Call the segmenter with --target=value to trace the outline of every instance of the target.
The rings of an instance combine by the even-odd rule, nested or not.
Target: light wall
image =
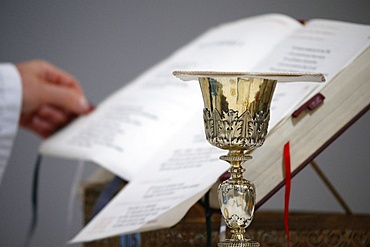
[[[162,1],[145,0],[137,1],[0,1],[0,61],[18,62],[36,58],[43,58],[66,70],[78,78],[91,102],[97,104],[110,94],[208,29],[221,23],[251,16],[267,13],[283,13],[299,19],[325,18],[370,24],[368,0],[348,1],[297,0],[219,1],[215,0],[201,1],[168,0]],[[315,159],[343,196],[354,212],[370,214],[370,189],[369,184],[370,166],[370,133],[369,129],[370,115],[368,112],[337,140]],[[31,186],[35,159],[41,139],[30,133],[20,129],[0,190],[0,246],[21,246],[31,219]],[[82,212],[79,198],[73,208],[73,219],[69,221],[67,208],[73,180],[78,162],[48,157],[42,162],[39,195],[39,223],[32,246],[65,246],[67,240],[73,236],[82,226],[81,220]],[[344,212],[309,166],[293,179],[291,201],[291,211],[317,211]],[[283,209],[283,189],[264,205],[260,210]],[[85,167],[84,178],[97,167],[92,164]]]

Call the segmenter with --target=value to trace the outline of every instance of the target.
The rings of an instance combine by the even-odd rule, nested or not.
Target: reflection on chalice
[[[219,247],[236,247],[259,246],[258,242],[245,238],[244,234],[246,229],[250,224],[253,218],[256,199],[256,190],[254,184],[243,177],[244,169],[242,164],[251,158],[250,151],[263,145],[268,131],[268,125],[270,117],[270,105],[277,82],[282,81],[322,80],[322,75],[301,73],[255,73],[183,71],[174,71],[174,75],[183,80],[199,80],[204,103],[203,115],[206,138],[211,145],[228,151],[227,155],[223,155],[219,159],[227,161],[230,165],[229,171],[231,175],[229,179],[222,182],[218,187],[218,199],[221,211],[227,225],[231,230],[231,238],[219,243]]]

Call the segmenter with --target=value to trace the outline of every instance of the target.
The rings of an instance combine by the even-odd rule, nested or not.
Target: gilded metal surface
[[[250,150],[262,145],[267,134],[268,124],[270,117],[270,104],[277,81],[260,78],[249,78],[227,77],[211,78],[203,77],[199,79],[205,108],[203,112],[205,132],[207,140],[213,145],[223,149],[232,150]]]
[[[258,247],[261,245],[257,242],[253,241],[249,240],[251,241],[240,241],[238,242],[226,241],[218,243],[218,247]]]
[[[255,187],[253,183],[244,179],[243,174],[245,170],[241,165],[247,160],[252,158],[244,152],[262,146],[267,134],[270,115],[270,105],[277,81],[263,78],[255,78],[231,76],[219,76],[217,77],[202,77],[198,78],[203,97],[204,105],[203,115],[206,138],[211,144],[222,149],[229,150],[227,155],[220,158],[230,163],[230,168],[231,178],[221,183],[218,188],[218,196],[221,212],[225,220],[226,224],[231,230],[232,235],[230,239],[219,243],[218,246],[225,247],[236,247],[259,246],[258,242],[250,241],[244,237],[245,230],[249,225],[253,218],[256,198]]]

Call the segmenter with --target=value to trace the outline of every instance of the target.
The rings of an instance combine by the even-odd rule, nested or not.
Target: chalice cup
[[[227,225],[231,230],[231,238],[219,243],[218,247],[240,247],[261,246],[258,242],[248,239],[244,236],[246,229],[252,221],[254,213],[256,200],[256,190],[254,184],[244,178],[243,174],[245,170],[242,165],[246,161],[252,158],[250,151],[263,145],[267,134],[270,115],[270,108],[271,102],[277,82],[281,79],[286,81],[299,80],[301,74],[283,73],[256,73],[184,71],[174,71],[174,75],[183,80],[198,80],[200,85],[204,104],[203,114],[206,139],[214,146],[229,151],[226,155],[221,156],[220,159],[226,161],[230,164],[230,178],[222,182],[218,187],[218,199],[221,211]]]

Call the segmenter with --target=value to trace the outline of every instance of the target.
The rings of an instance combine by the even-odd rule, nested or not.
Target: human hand
[[[17,64],[15,64],[21,76],[23,89],[23,97],[20,121],[21,126],[28,129],[45,138],[49,136],[59,129],[67,124],[77,116],[88,113],[92,108],[86,99],[79,83],[73,76],[45,61],[39,60],[34,60]]]

